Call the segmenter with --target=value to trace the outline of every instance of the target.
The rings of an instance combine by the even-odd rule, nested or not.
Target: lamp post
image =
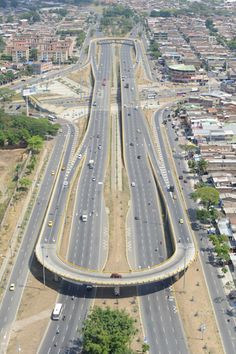
[[[183,283],[183,292],[185,289],[185,273],[186,259],[186,253],[187,247],[188,246],[184,245],[184,268]]]
[[[44,245],[40,246],[42,247],[42,251],[43,261],[43,278],[44,288],[46,285],[45,270],[44,259]]]

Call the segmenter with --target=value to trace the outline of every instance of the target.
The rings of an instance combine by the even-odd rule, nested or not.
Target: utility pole
[[[183,291],[185,291],[185,275],[186,269],[185,271],[186,263],[186,253],[187,247],[188,246],[184,245],[184,268],[183,283]]]
[[[43,278],[44,288],[46,285],[45,270],[44,259],[44,245],[40,246],[42,247],[42,251],[43,261]]]

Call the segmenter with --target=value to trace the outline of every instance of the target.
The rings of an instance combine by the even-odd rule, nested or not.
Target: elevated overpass
[[[135,270],[130,270],[130,272],[123,273],[119,273],[120,277],[111,277],[111,273],[103,272],[98,270],[94,270],[81,267],[71,263],[62,258],[60,254],[59,255],[58,243],[45,243],[41,242],[42,234],[38,241],[35,251],[38,261],[45,267],[52,272],[65,279],[75,282],[89,284],[106,287],[118,286],[122,287],[139,285],[151,283],[166,279],[177,275],[183,272],[193,261],[196,255],[194,243],[191,236],[187,238],[187,242],[184,243],[178,242],[175,230],[178,223],[174,218],[172,211],[167,208],[167,211],[172,235],[174,252],[172,256],[165,261],[157,265],[151,267]],[[96,41],[105,44],[117,43],[126,44],[127,39],[121,38],[110,39],[105,38]],[[129,39],[127,43],[134,45],[136,40]],[[163,198],[168,197],[168,192],[163,193]],[[166,189],[162,184],[161,188]],[[159,175],[157,171],[156,176]],[[112,42],[108,43],[107,40]]]

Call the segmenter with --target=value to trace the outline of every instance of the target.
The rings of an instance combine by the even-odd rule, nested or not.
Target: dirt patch
[[[23,162],[27,156],[27,154],[25,154],[26,149],[16,149],[12,150],[1,150],[0,157],[0,203],[4,203],[5,201],[9,199],[10,190],[16,185],[12,182],[16,165]]]
[[[27,354],[36,353],[39,346],[47,325],[58,294],[58,284],[53,279],[53,274],[45,270],[46,287],[44,287],[43,280],[42,266],[37,261],[35,257],[31,266],[31,273],[30,273],[27,281],[18,313],[16,322],[14,324],[7,352],[8,354],[15,353],[20,346],[22,352]]]
[[[78,136],[77,143],[75,149],[76,152],[82,141],[84,136],[85,136],[86,131],[88,122],[88,117],[86,116],[84,116],[80,118],[75,122],[75,124],[78,128]]]
[[[122,163],[117,158],[117,151],[118,145],[116,145],[117,129],[116,124],[111,124],[110,127],[109,152],[109,163],[107,167],[107,173],[106,175],[104,193],[106,206],[109,210],[109,243],[108,248],[109,248],[107,261],[104,270],[108,272],[122,272],[129,271],[129,267],[126,255],[126,217],[128,210],[128,203],[130,198],[129,193],[128,181],[125,169],[122,167],[122,191],[119,191],[118,180],[115,181],[115,187],[112,179],[115,173],[119,173],[118,163]],[[111,159],[117,163],[111,164]],[[113,115],[111,119],[115,119],[115,115]],[[114,145],[116,148],[112,149]]]
[[[211,303],[209,297],[203,273],[199,259],[197,259],[188,269],[185,274],[185,279],[183,277],[175,283],[174,287],[179,311],[187,338],[191,354],[207,353],[216,354],[223,354],[223,351]],[[206,330],[203,334],[199,329],[202,324],[206,324]]]
[[[3,257],[9,248],[10,242],[14,233],[19,219],[22,213],[28,194],[27,192],[15,192],[14,196],[12,200],[12,205],[7,209],[7,214],[5,215],[4,224],[0,231],[0,253]],[[1,151],[0,164],[3,168],[3,172],[5,164],[5,173],[0,175],[0,184],[6,188],[4,196],[8,193],[8,197],[12,195],[16,186],[12,181],[13,177],[15,174],[15,169],[17,164],[22,164],[26,157],[25,149],[18,149],[20,150]],[[43,155],[43,149],[40,154],[37,158],[36,166],[34,170],[30,175],[26,175],[27,179],[33,180],[35,178],[37,171],[37,166],[39,165]],[[45,142],[45,149],[50,152],[53,142]],[[0,258],[0,265],[2,262],[2,258]],[[12,248],[12,253],[14,256],[14,251]],[[7,201],[5,200],[2,206]],[[9,153],[11,157],[9,160]],[[6,211],[5,207],[4,212]]]
[[[147,79],[145,77],[143,66],[139,64],[137,68],[135,73],[138,85],[146,85],[150,84],[150,81]]]
[[[91,85],[91,65],[89,64],[88,66],[87,64],[85,68],[75,72],[70,73],[68,76],[68,78],[82,85],[83,86],[90,87]]]
[[[122,172],[122,184],[123,188],[122,192],[117,191],[115,192],[111,190],[107,182],[105,188],[105,199],[106,205],[109,209],[109,249],[107,262],[104,269],[105,271],[113,273],[114,272],[125,272],[130,270],[126,255],[126,216],[128,211],[129,191],[128,186],[128,182],[125,170],[123,167]],[[111,177],[107,175],[107,181]]]

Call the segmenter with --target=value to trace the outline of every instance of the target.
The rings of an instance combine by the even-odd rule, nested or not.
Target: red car
[[[122,276],[120,274],[116,273],[112,273],[110,277],[113,278],[122,278]]]

